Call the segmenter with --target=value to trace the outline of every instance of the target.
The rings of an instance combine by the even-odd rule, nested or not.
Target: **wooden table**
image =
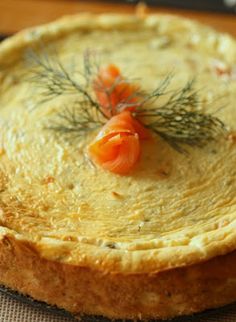
[[[110,1],[94,1],[86,0],[82,1],[78,0],[0,0],[0,33],[5,34],[12,34],[24,28],[51,21],[61,16],[83,12],[92,12],[97,13],[106,12],[133,13],[135,10],[135,6],[130,4],[123,4],[118,2],[114,3]],[[186,17],[195,19],[213,26],[219,30],[228,32],[236,37],[236,15],[232,14],[226,14],[203,12],[196,12],[189,10],[172,9],[160,7],[153,7],[148,9],[150,13],[160,12],[176,14],[180,14]]]

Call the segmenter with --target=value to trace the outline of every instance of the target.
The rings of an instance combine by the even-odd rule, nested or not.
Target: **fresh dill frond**
[[[186,106],[190,108],[194,108],[200,105],[200,99],[198,93],[194,88],[195,83],[195,79],[188,81],[183,87],[178,90],[168,91],[167,89],[172,79],[173,75],[170,74],[166,76],[156,88],[151,93],[147,94],[143,101],[139,105],[137,109],[137,114],[143,116],[155,116],[155,113],[161,109],[166,109],[166,108],[175,110],[177,108]],[[154,103],[162,96],[168,96],[166,95],[171,94],[165,103],[161,105],[157,106],[150,106],[154,101]]]
[[[41,91],[41,95],[44,102],[51,100],[59,96],[74,94],[79,98],[72,106],[63,108],[55,117],[47,128],[54,131],[70,137],[79,137],[104,125],[109,118],[125,110],[132,110],[132,115],[140,121],[146,127],[156,134],[163,138],[170,146],[179,152],[186,152],[185,146],[198,147],[202,147],[211,141],[215,140],[226,131],[225,126],[217,117],[200,111],[199,107],[202,103],[199,95],[199,91],[195,89],[195,79],[190,80],[181,88],[177,90],[169,90],[169,86],[174,75],[171,73],[167,74],[155,89],[150,92],[144,92],[133,80],[119,76],[115,79],[114,83],[109,86],[104,82],[99,73],[100,69],[100,63],[95,59],[96,55],[91,51],[85,51],[83,59],[83,65],[81,71],[76,71],[81,77],[81,82],[74,77],[74,73],[67,70],[60,60],[57,55],[51,56],[45,52],[39,55],[32,50],[27,53],[27,58],[31,63],[31,75],[30,82],[35,84]],[[106,96],[106,101],[109,106],[103,106],[98,97],[99,93]],[[129,95],[123,95],[127,88],[132,90]],[[118,103],[114,108],[114,92]],[[159,102],[160,97],[166,97],[164,103]]]
[[[140,110],[145,110],[145,106],[149,106],[154,102],[160,98],[160,97],[168,94],[169,93],[167,89],[170,83],[173,76],[173,75],[174,74],[171,73],[167,74],[156,88],[150,92],[146,92],[143,90],[137,85],[136,88],[132,94],[119,102],[116,109],[119,112],[121,112],[127,109],[133,110],[131,109]],[[132,85],[132,79],[125,79],[125,84],[131,83]],[[122,85],[122,80],[118,79],[117,83]],[[111,93],[112,91],[112,87],[110,91]],[[134,97],[136,99],[133,101]],[[109,92],[106,94],[109,95]],[[150,106],[148,109],[150,110]]]
[[[105,117],[106,117],[100,108],[99,103],[93,98],[89,84],[90,74],[92,70],[91,60],[88,55],[84,57],[84,72],[83,77],[88,80],[82,84],[75,79],[72,74],[66,70],[59,58],[55,55],[52,57],[46,52],[40,55],[32,50],[28,50],[26,57],[31,64],[31,76],[29,80],[32,84],[33,83],[42,90],[41,95],[43,98],[41,102],[42,103],[46,102],[55,98],[56,97],[69,94],[78,95],[84,100],[88,102],[90,106],[94,108]]]
[[[142,120],[143,124],[153,132],[160,136],[173,148],[179,152],[186,152],[182,145],[202,147],[211,141],[214,141],[219,135],[223,134],[226,130],[224,123],[215,116],[201,112],[198,108],[201,102],[198,93],[194,88],[195,80],[191,80],[182,88],[172,93],[165,103],[159,106],[138,108],[134,113],[137,118]]]
[[[82,76],[86,81],[87,88],[88,87],[90,87],[94,77],[96,75],[99,73],[100,66],[100,62],[99,57],[96,52],[90,49],[86,49],[83,55],[83,73],[80,73]]]
[[[142,98],[144,99],[140,102],[139,109],[147,103],[149,103],[149,105],[152,101],[156,101],[159,98],[164,95],[167,95],[168,93],[167,89],[170,84],[173,77],[174,77],[173,73],[168,73],[161,81],[154,90],[149,93],[145,93],[147,94]]]
[[[46,127],[48,130],[52,130],[58,133],[66,136],[70,138],[76,138],[84,136],[90,132],[95,130],[105,124],[104,120],[97,111],[97,109],[92,108],[87,101],[82,101],[84,102],[78,101],[80,102],[75,102],[72,106],[68,107],[64,107],[59,113],[57,113],[55,118],[51,121],[50,125]]]

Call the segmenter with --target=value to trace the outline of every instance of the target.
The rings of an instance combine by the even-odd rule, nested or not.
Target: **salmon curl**
[[[140,140],[147,139],[149,136],[147,129],[142,126],[143,125],[133,118],[130,111],[125,111],[112,117],[104,126],[98,134],[94,141],[89,145],[88,152],[91,160],[98,164],[108,171],[119,174],[125,174],[132,170],[139,158],[141,151]]]

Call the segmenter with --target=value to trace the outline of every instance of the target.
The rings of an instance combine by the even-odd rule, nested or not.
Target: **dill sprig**
[[[162,96],[165,96],[170,93],[167,89],[173,77],[173,73],[169,73],[163,79],[154,90],[148,93],[142,90],[137,86],[135,91],[129,96],[124,100],[119,103],[116,108],[117,112],[122,112],[123,110],[135,108],[135,110],[139,111],[139,113],[143,112],[147,109],[148,111],[152,111],[151,110],[150,106]],[[127,84],[133,80],[125,80]],[[134,98],[138,99],[131,103],[130,102]],[[135,115],[137,113],[134,113],[134,117]]]
[[[116,94],[124,98],[120,100],[115,109],[112,105],[112,94],[114,90],[122,84],[134,83],[132,79],[118,77],[110,87],[106,86],[99,77],[99,73],[100,67],[99,63],[95,58],[95,54],[90,51],[85,51],[83,62],[83,70],[78,72],[84,81],[79,82],[74,78],[73,73],[68,71],[63,65],[57,56],[51,57],[46,53],[39,55],[33,51],[29,51],[28,57],[33,65],[30,81],[34,83],[42,90],[41,95],[44,97],[43,102],[53,99],[58,96],[71,94],[78,95],[78,100],[70,107],[66,107],[57,114],[51,125],[47,128],[70,137],[75,136],[81,136],[102,126],[109,118],[107,113],[104,113],[104,107],[101,106],[95,95],[92,94],[92,89],[105,94],[110,105],[108,109],[110,117],[124,110],[134,108],[133,116],[142,122],[144,126],[161,137],[173,148],[179,152],[186,152],[185,145],[193,147],[202,147],[211,141],[216,140],[218,136],[223,134],[225,130],[225,125],[215,116],[202,112],[197,108],[202,104],[199,95],[199,91],[195,90],[195,80],[188,81],[181,89],[172,91],[168,90],[170,84],[173,77],[172,73],[166,75],[156,88],[152,91],[148,93],[140,90],[139,86],[133,86],[134,90],[128,97],[122,95],[123,93],[116,90]],[[164,96],[166,99],[164,103],[160,103],[159,98]],[[125,86],[120,86],[121,90],[125,90]]]
[[[29,61],[33,66],[31,70],[31,76],[29,80],[32,83],[36,84],[38,88],[42,89],[41,95],[44,99],[39,103],[44,103],[55,98],[59,96],[71,94],[75,95],[76,94],[83,98],[83,101],[87,101],[91,107],[95,108],[103,117],[106,117],[100,108],[99,104],[93,97],[90,92],[89,81],[92,71],[89,55],[84,55],[84,73],[80,74],[85,78],[86,82],[84,84],[80,84],[73,76],[63,65],[60,60],[56,55],[52,58],[45,52],[39,56],[34,50],[29,50],[26,55],[27,61]]]
[[[97,109],[93,109],[87,101],[78,101],[73,104],[72,107],[64,107],[63,110],[57,113],[56,117],[47,128],[54,131],[69,137],[74,138],[86,135],[90,132],[95,130],[104,125],[104,120],[97,111]]]
[[[195,79],[187,82],[185,86],[178,90],[173,91],[165,103],[159,106],[150,107],[146,106],[138,108],[135,112],[135,116],[140,119],[142,119],[143,124],[153,132],[160,136],[173,148],[179,152],[186,152],[182,145],[187,145],[191,146],[202,147],[211,141],[216,140],[218,136],[223,134],[226,130],[223,122],[213,115],[201,112],[198,108],[201,102],[199,96],[198,91],[194,89]]]

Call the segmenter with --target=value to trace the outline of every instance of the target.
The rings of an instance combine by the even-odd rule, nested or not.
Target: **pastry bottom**
[[[204,262],[190,266],[173,269],[153,274],[113,274],[84,267],[78,267],[40,258],[35,250],[29,243],[20,241],[6,236],[0,239],[0,283],[38,300],[63,308],[77,316],[85,314],[94,315],[99,315],[114,319],[149,319],[154,318],[165,319],[182,315],[186,315],[202,311],[206,309],[219,307],[236,301],[236,251],[223,256],[219,256]]]

